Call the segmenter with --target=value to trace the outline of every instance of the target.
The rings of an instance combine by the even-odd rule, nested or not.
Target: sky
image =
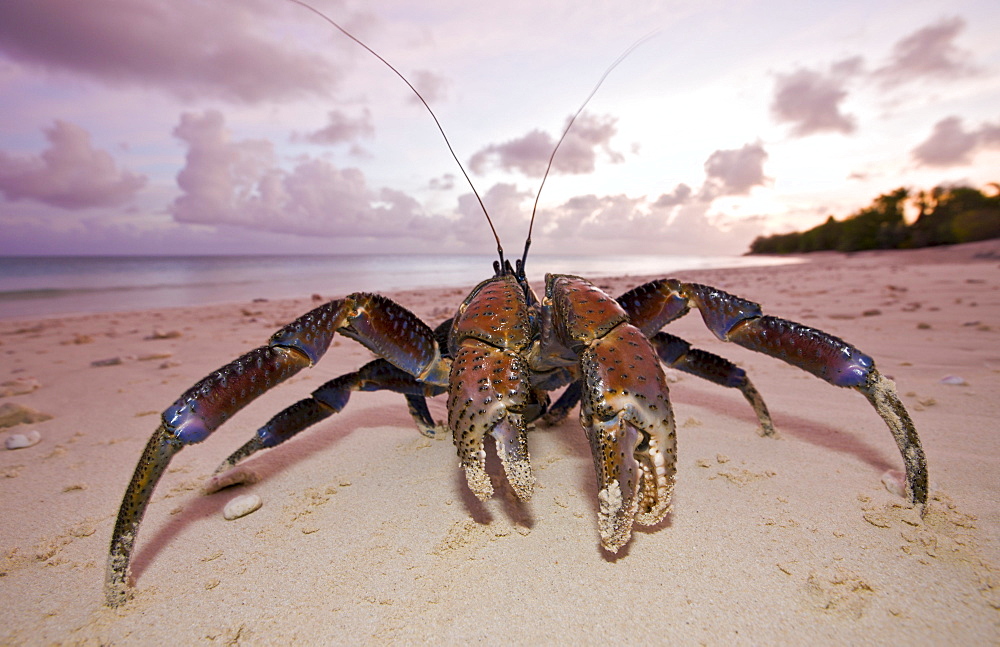
[[[640,44],[611,72],[568,132],[546,180],[531,236],[535,253],[740,255],[755,236],[811,228],[832,215],[841,219],[894,188],[965,184],[988,190],[1000,177],[1000,9],[997,0],[804,2],[715,0],[649,1],[523,0],[483,3],[460,0],[313,0],[313,4],[395,66],[430,104],[490,215],[508,256],[519,256],[547,160],[568,122],[609,66],[631,45]],[[131,255],[389,253],[493,254],[496,245],[481,207],[423,105],[389,68],[311,11],[286,0],[5,0],[0,3],[0,255],[70,254]]]

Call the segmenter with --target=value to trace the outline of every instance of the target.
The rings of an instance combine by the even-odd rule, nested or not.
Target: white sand
[[[308,644],[616,642],[694,644],[998,644],[1000,634],[1000,242],[943,249],[812,256],[801,266],[678,273],[678,278],[712,284],[763,304],[766,312],[819,327],[862,348],[894,379],[921,435],[929,466],[933,500],[922,523],[881,481],[903,465],[890,433],[865,398],[762,355],[715,341],[694,313],[669,330],[745,366],[770,407],[780,439],[760,438],[752,412],[739,393],[680,374],[670,388],[679,425],[679,470],[672,514],[659,527],[638,530],[617,557],[600,550],[596,519],[598,504],[592,461],[575,413],[558,427],[537,429],[528,439],[537,483],[531,503],[518,504],[491,464],[497,495],[484,506],[468,491],[451,442],[429,440],[416,432],[400,395],[356,393],[345,411],[283,446],[247,460],[259,482],[205,496],[200,493],[216,465],[274,413],[324,382],[369,360],[368,350],[340,337],[320,364],[258,400],[208,440],[177,455],[156,492],[139,534],[132,572],[137,595],[120,610],[103,607],[102,579],[112,524],[128,479],[161,411],[197,379],[265,340],[273,330],[313,306],[305,300],[0,322],[0,383],[19,380],[25,393],[0,399],[52,415],[50,420],[0,430],[1,438],[38,429],[43,441],[30,448],[0,451],[1,644],[163,644]],[[451,288],[389,294],[433,325],[450,315],[465,293]],[[258,494],[264,507],[241,519],[223,520],[223,506],[240,494]],[[634,277],[596,281],[616,294],[642,281]],[[435,419],[445,419],[445,397],[430,402]],[[946,376],[962,377],[964,386],[941,383]],[[91,362],[113,358],[122,362],[97,368]],[[155,330],[181,334],[148,340]]]

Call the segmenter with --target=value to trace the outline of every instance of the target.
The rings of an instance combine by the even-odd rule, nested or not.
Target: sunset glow
[[[532,249],[549,253],[741,254],[756,235],[813,227],[830,215],[843,217],[896,187],[928,188],[944,183],[986,184],[1000,180],[1000,7],[994,1],[811,3],[707,3],[517,2],[492,5],[443,1],[316,2],[317,6],[400,69],[432,105],[509,248],[520,249],[545,162],[564,125],[611,62],[628,46],[655,30],[609,77],[563,143],[542,196]],[[427,112],[390,70],[315,15],[285,0],[163,2],[159,0],[6,0],[0,11],[0,254],[163,254],[419,252],[488,253],[495,247],[484,218]]]

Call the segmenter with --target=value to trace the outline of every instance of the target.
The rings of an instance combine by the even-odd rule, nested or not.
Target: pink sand
[[[498,494],[484,506],[468,492],[451,442],[425,439],[415,431],[400,395],[356,393],[347,409],[294,441],[247,460],[259,482],[207,496],[199,492],[216,465],[272,414],[324,382],[369,360],[367,349],[340,337],[320,364],[259,399],[202,445],[181,451],[157,489],[138,538],[132,572],[136,596],[116,611],[103,606],[102,580],[112,524],[133,467],[162,410],[197,379],[265,340],[273,330],[313,306],[302,300],[0,322],[0,383],[40,384],[40,389],[0,399],[52,415],[52,420],[0,430],[0,438],[37,429],[43,440],[32,448],[0,451],[0,551],[0,644],[181,644],[224,642],[252,644],[562,643],[793,644],[1000,644],[1000,243],[994,241],[945,249],[809,256],[803,265],[678,273],[678,278],[711,284],[762,303],[766,312],[821,328],[858,345],[894,380],[921,436],[930,469],[932,503],[922,521],[881,483],[884,474],[903,465],[887,428],[861,394],[833,387],[784,363],[715,340],[694,313],[669,330],[745,366],[770,408],[781,438],[760,438],[752,412],[740,394],[672,371],[671,393],[679,426],[678,478],[672,514],[658,527],[640,530],[617,557],[599,549],[596,488],[589,448],[575,414],[555,428],[538,428],[528,438],[537,482],[533,500],[519,504],[494,471]],[[405,291],[389,295],[433,325],[452,314],[465,290]],[[264,507],[236,521],[224,521],[221,510],[233,496],[259,494]],[[615,295],[645,279],[632,277],[596,281]],[[430,402],[435,419],[445,419],[444,397]],[[155,330],[181,332],[178,338],[148,339]],[[91,362],[115,357],[122,363],[94,368]],[[960,376],[964,385],[941,383],[946,376]]]

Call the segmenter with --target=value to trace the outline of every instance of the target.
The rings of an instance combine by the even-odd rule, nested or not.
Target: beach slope
[[[763,439],[741,394],[670,370],[680,457],[672,512],[661,525],[639,529],[618,556],[601,551],[597,528],[597,490],[589,447],[574,413],[557,427],[538,427],[528,438],[537,485],[530,503],[518,503],[491,464],[497,495],[484,505],[468,492],[451,440],[428,440],[416,431],[400,395],[358,392],[344,411],[282,446],[246,461],[258,482],[208,495],[200,493],[216,466],[276,412],[326,381],[368,362],[371,353],[347,338],[338,338],[321,363],[260,398],[204,443],[178,453],[155,493],[139,534],[133,567],[135,597],[120,609],[105,608],[102,587],[112,524],[134,466],[162,411],[196,380],[265,340],[274,330],[315,305],[305,299],[0,322],[0,408],[35,420],[0,428],[0,439],[40,437],[35,446],[0,451],[0,599],[2,644],[448,644],[487,643],[866,644],[997,644],[1000,632],[1000,242],[926,250],[812,255],[799,265],[677,273],[678,278],[713,285],[761,303],[767,313],[819,327],[860,347],[892,378],[922,437],[930,472],[931,502],[922,521],[890,487],[903,465],[890,433],[866,400],[854,391],[836,388],[779,361],[715,340],[695,313],[671,326],[670,331],[744,366],[770,407],[780,437]],[[389,294],[433,326],[451,315],[466,290],[444,289]],[[223,507],[241,493],[260,496],[262,508],[233,522],[223,519]],[[650,277],[616,277],[595,281],[616,295]],[[430,402],[436,420],[446,419],[444,397]]]

